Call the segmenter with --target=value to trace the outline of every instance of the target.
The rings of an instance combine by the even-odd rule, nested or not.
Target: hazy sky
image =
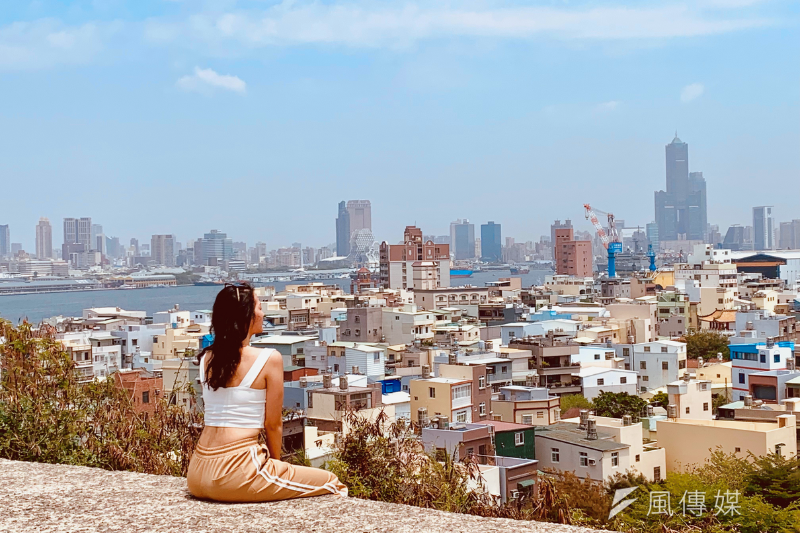
[[[731,223],[750,224],[752,205],[774,205],[779,221],[800,216],[800,6],[793,0],[577,1],[388,1],[147,0],[3,1],[0,15],[0,223],[11,223],[12,240],[32,251],[37,220],[46,215],[54,225],[54,245],[60,245],[63,216],[91,216],[109,235],[146,241],[152,233],[174,233],[182,243],[214,227],[250,244],[261,239],[273,248],[297,241],[317,247],[334,241],[338,200],[371,199],[375,237],[397,242],[405,225],[417,223],[426,234],[448,234],[449,222],[457,218],[502,223],[504,235],[526,241],[548,233],[551,220],[571,218],[579,229],[590,229],[581,205],[587,201],[634,224],[653,220],[653,191],[664,187],[664,147],[676,132],[690,147],[690,171],[703,171],[708,186],[709,220],[725,230]]]

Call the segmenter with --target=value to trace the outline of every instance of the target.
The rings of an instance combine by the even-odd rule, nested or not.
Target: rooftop
[[[630,448],[630,445],[610,440],[612,435],[603,431],[601,427],[597,427],[598,439],[590,440],[586,438],[587,434],[586,430],[579,429],[573,424],[561,422],[547,427],[547,430],[537,431],[536,436],[582,446],[586,448],[602,451],[612,451]]]
[[[251,342],[251,344],[255,346],[266,345],[288,345],[295,344],[317,339],[316,337],[293,335],[271,335],[269,336],[261,337]]]
[[[458,531],[480,531],[484,533],[504,533],[511,531],[534,533],[597,533],[596,530],[570,526],[479,517],[358,499],[329,496],[256,504],[222,504],[197,500],[188,495],[184,478],[102,470],[93,468],[0,460],[0,496],[6,503],[0,518],[0,530],[21,532],[92,530],[97,531],[121,530],[135,532],[273,531],[301,533],[318,531],[363,532],[400,532],[423,531],[433,533],[448,533]]]

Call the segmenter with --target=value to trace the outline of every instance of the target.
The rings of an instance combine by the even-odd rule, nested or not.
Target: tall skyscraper
[[[104,241],[101,246],[98,240],[98,235],[102,235],[104,234],[102,225],[98,224],[91,224],[91,232],[90,241],[92,250],[102,251],[105,246]]]
[[[52,227],[47,217],[42,217],[36,227],[36,257],[41,260],[46,259],[50,259],[53,257],[52,234]]]
[[[786,250],[795,250],[800,249],[800,219],[796,219],[789,222],[784,222],[780,224],[779,239],[779,248]]]
[[[138,239],[134,238],[130,238],[130,246],[133,252],[134,257],[135,256],[139,256],[140,254],[139,243]]]
[[[774,222],[772,210],[773,206],[759,206],[753,208],[753,238],[754,250],[774,250]]]
[[[467,219],[460,219],[450,223],[450,245],[454,255],[454,259],[459,260],[465,260],[474,258],[475,246],[474,224],[469,223]]]
[[[228,238],[226,233],[219,232],[218,230],[211,230],[211,232],[204,234],[202,241],[202,264],[207,265],[220,265],[224,262],[233,258],[233,244],[232,239]]]
[[[83,245],[83,251],[88,251],[94,249],[97,244],[92,242],[92,225],[90,216],[81,218],[64,218],[64,238],[62,250],[62,258],[69,261],[69,251],[75,244],[79,244]]]
[[[158,265],[162,265],[166,267],[175,267],[175,241],[173,235],[152,235],[151,240],[151,259]]]
[[[11,252],[10,232],[9,225],[0,225],[0,258],[9,256]]]
[[[666,159],[666,191],[655,191],[655,213],[660,242],[681,239],[694,240],[704,240],[707,223],[706,183],[701,172],[689,173],[688,145],[680,140],[676,135],[672,142],[665,147]]]
[[[501,225],[490,221],[486,224],[481,225],[481,260],[488,262],[498,262],[502,260],[502,246]]]
[[[338,215],[336,221],[336,244],[337,256],[344,257],[348,257],[350,250],[350,237],[351,233],[350,226],[350,216],[346,202],[342,201],[338,205]]]
[[[372,230],[371,223],[371,202],[368,200],[351,200],[347,202],[347,210],[349,214],[350,226],[350,234],[362,229]]]

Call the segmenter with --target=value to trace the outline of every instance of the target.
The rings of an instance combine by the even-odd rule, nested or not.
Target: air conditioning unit
[[[596,460],[594,459],[589,459],[588,462],[588,464],[594,466],[592,465],[596,465]]]
[[[511,493],[511,498],[514,499],[518,499],[519,497],[519,491],[517,490],[512,490]]]

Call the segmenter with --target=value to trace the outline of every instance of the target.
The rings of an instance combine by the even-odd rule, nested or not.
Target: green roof
[[[535,480],[525,480],[518,483],[518,487],[526,488],[527,487],[534,486],[535,484]]]
[[[292,371],[301,370],[306,367],[298,366],[288,366],[284,368],[284,371]]]

